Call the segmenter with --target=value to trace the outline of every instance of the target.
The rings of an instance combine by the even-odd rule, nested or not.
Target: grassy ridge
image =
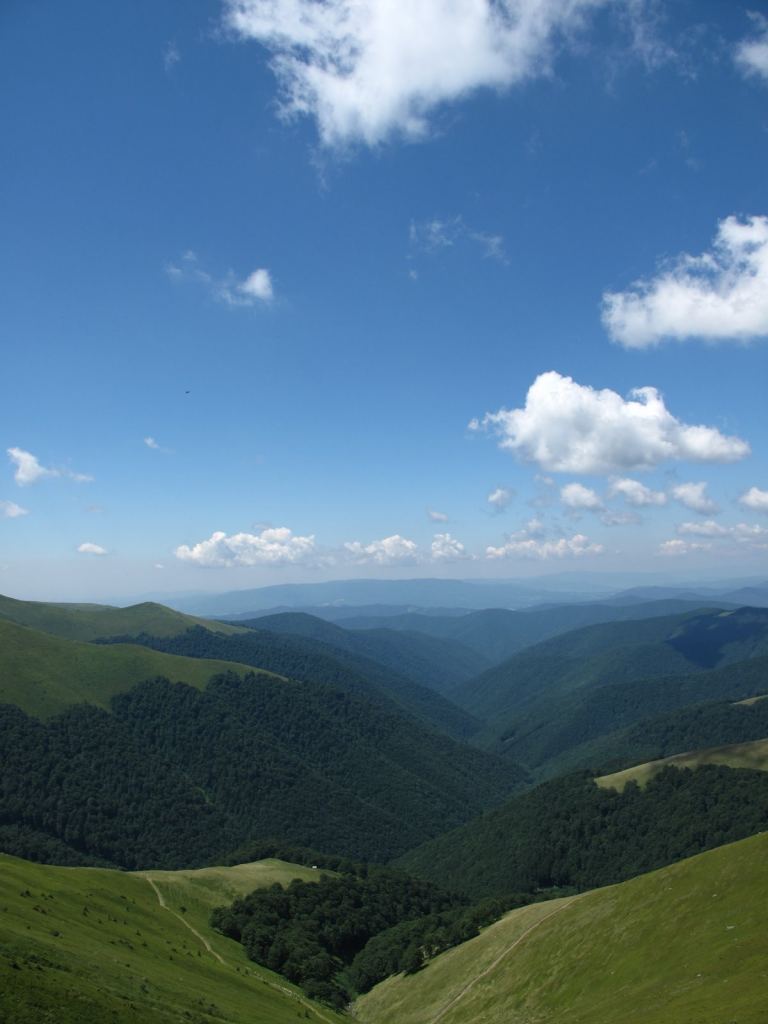
[[[622,791],[628,782],[634,781],[643,786],[667,767],[695,768],[705,764],[722,765],[733,768],[744,768],[768,771],[768,738],[754,741],[688,752],[634,766],[624,770],[600,777],[595,780],[600,787]]]
[[[230,635],[241,631],[239,627],[186,615],[154,602],[146,602],[125,608],[94,604],[79,604],[21,601],[0,595],[0,618],[67,639],[91,641],[102,637],[147,634],[164,637],[176,635],[198,625],[219,633]]]
[[[0,854],[0,1019],[19,1024],[165,1024],[187,1021],[192,1024],[294,1024],[299,1019],[335,1024],[342,1019],[326,1008],[318,1007],[283,979],[246,961],[240,946],[216,934],[208,927],[206,904],[224,899],[227,893],[318,874],[305,868],[275,861],[200,872],[151,873],[169,908],[163,908],[147,877],[110,870],[41,866]]]
[[[159,653],[144,647],[126,644],[104,646],[63,639],[6,621],[0,621],[0,703],[15,704],[34,717],[47,718],[76,703],[86,702],[107,709],[111,697],[128,690],[139,682],[162,675],[175,682],[183,681],[201,690],[212,676],[226,671],[253,672],[252,668],[223,661],[198,659]]]
[[[511,1020],[534,1024],[656,1024],[763,1024],[768,1003],[768,934],[765,928],[765,907],[768,903],[768,835],[762,834],[617,885],[569,899],[515,910],[474,939],[440,956],[415,975],[389,978],[355,1003],[355,1017],[364,1024],[508,1024]]]

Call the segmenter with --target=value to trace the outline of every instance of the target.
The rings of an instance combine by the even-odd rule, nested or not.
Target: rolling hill
[[[169,874],[151,872],[145,876],[101,869],[49,867],[0,854],[0,1018],[15,1024],[128,1024],[229,1021],[233,1024],[293,1024],[298,1018],[330,1024],[343,1020],[327,1008],[316,1005],[286,980],[246,960],[240,946],[216,933],[208,924],[211,907],[256,888],[286,883],[295,877],[311,880],[319,874],[303,867],[276,861]]]
[[[225,671],[253,672],[252,667],[229,662],[164,654],[133,644],[101,646],[65,639],[0,619],[0,703],[14,704],[35,717],[47,718],[74,704],[84,702],[107,709],[111,698],[145,680],[160,676],[202,689],[211,677]]]
[[[470,941],[441,955],[416,974],[389,978],[353,1004],[353,1016],[363,1024],[508,1024],[511,1020],[535,1024],[702,1024],[762,1024],[768,1002],[768,938],[765,927],[765,907],[768,902],[768,835],[758,835],[617,885],[565,899],[516,909]]]
[[[93,604],[67,604],[21,601],[0,595],[0,619],[26,626],[67,639],[86,641],[107,637],[145,633],[156,636],[173,636],[195,626],[202,626],[215,632],[230,635],[239,631],[239,627],[186,615],[160,604],[147,602],[124,608]]]
[[[621,792],[629,782],[635,782],[643,788],[649,781],[667,768],[696,768],[702,765],[722,765],[733,768],[744,768],[768,771],[768,739],[760,739],[749,742],[685,752],[662,759],[640,764],[624,770],[597,778],[596,783],[600,787]]]

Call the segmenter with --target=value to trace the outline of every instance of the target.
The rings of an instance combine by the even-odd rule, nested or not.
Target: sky
[[[681,575],[768,574],[768,4],[758,0],[409,0],[139,0],[123,3],[6,0],[0,8],[0,80],[3,159],[0,331],[0,592],[34,599],[98,599],[164,592],[228,590],[284,582],[367,576],[523,577],[555,572],[629,569]]]

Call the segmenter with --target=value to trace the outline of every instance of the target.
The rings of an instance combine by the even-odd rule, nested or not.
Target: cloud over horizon
[[[204,567],[224,567],[291,564],[308,562],[315,553],[315,536],[295,536],[288,527],[264,528],[259,534],[243,532],[229,536],[223,531],[215,531],[209,539],[193,545],[179,545],[174,552],[177,559]]]

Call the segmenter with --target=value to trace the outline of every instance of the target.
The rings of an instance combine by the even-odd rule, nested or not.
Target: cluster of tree
[[[158,637],[143,633],[133,636],[118,636],[99,639],[98,643],[126,643],[139,644],[164,653],[241,663],[294,679],[323,684],[365,697],[387,709],[403,711],[455,738],[465,739],[477,731],[480,723],[468,713],[436,692],[367,657],[337,648],[314,636],[285,635],[265,630],[256,630],[230,635],[215,633],[200,625],[171,637]]]
[[[189,866],[211,862],[255,836],[275,836],[295,844],[320,847],[350,858],[383,861],[505,799],[521,775],[515,768],[354,695],[322,685],[290,682],[262,675],[243,678],[228,673],[212,679],[204,692],[158,678],[112,699],[112,714],[84,705],[75,707],[43,724],[12,706],[0,707],[0,824],[22,826],[59,841],[78,853],[129,868]]]
[[[322,876],[317,883],[294,881],[285,889],[278,886],[256,892],[228,907],[214,911],[211,924],[222,933],[242,943],[250,958],[302,986],[309,995],[338,1007],[343,1006],[353,992],[365,990],[382,976],[375,951],[358,965],[358,959],[372,939],[405,922],[431,921],[436,934],[440,915],[460,908],[465,911],[466,900],[441,890],[436,886],[393,871],[374,869],[364,877],[349,875],[337,878]],[[381,963],[392,960],[392,950],[385,942],[379,951]],[[410,947],[413,936],[405,931]],[[409,967],[417,968],[414,960]]]
[[[535,892],[557,887],[591,888],[617,882],[768,829],[768,773],[709,765],[693,770],[669,767],[642,788],[631,782],[622,792],[598,787],[589,773],[579,773],[547,782],[483,816],[404,855],[395,862],[401,869],[478,898],[518,891]]]

